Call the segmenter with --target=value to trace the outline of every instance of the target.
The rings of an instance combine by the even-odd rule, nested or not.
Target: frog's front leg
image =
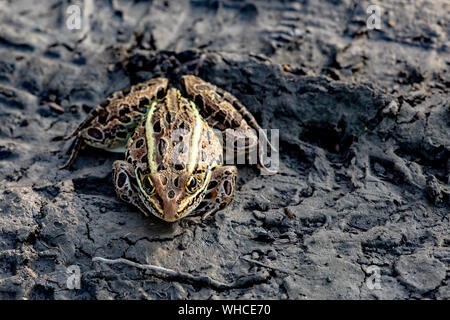
[[[144,214],[148,216],[148,211],[142,204],[137,193],[137,186],[135,182],[136,180],[135,174],[132,165],[125,161],[118,160],[113,163],[113,181],[115,188],[116,193],[119,198],[123,201],[128,203],[136,207],[141,210]]]
[[[115,93],[92,110],[83,122],[77,128],[74,133],[65,139],[73,139],[67,153],[71,153],[69,159],[61,168],[62,169],[69,167],[73,164],[78,155],[80,149],[87,145],[111,151],[121,151],[138,123],[145,115],[150,104],[153,100],[164,96],[169,84],[168,80],[164,78],[155,78],[140,84],[135,85],[122,91]]]
[[[202,215],[202,219],[203,221],[206,217],[227,206],[232,200],[235,187],[235,183],[237,172],[237,168],[234,166],[223,166],[221,167],[217,167],[213,172],[204,198],[197,208],[196,211]]]

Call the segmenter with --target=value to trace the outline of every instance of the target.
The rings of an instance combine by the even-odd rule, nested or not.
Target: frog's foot
[[[237,172],[237,168],[234,166],[222,166],[224,167],[219,167],[214,170],[204,198],[197,208],[197,212],[202,214],[202,220],[219,210],[227,206],[232,200],[235,187],[235,183]]]
[[[135,179],[135,175],[132,166],[127,162],[118,160],[113,163],[113,182],[115,186],[115,190],[117,195],[121,200],[134,206],[141,210],[148,217],[148,211],[142,204],[134,187],[132,183]]]
[[[82,148],[84,144],[83,142],[83,138],[78,134],[77,136],[69,138],[67,138],[72,140],[70,141],[69,142],[69,146],[67,149],[66,154],[70,154],[69,158],[64,165],[60,166],[59,169],[65,169],[71,167],[75,161],[78,156],[79,152]]]

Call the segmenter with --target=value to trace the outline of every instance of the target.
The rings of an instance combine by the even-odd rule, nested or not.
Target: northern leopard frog
[[[156,78],[116,93],[96,107],[90,113],[71,136],[70,158],[62,168],[66,168],[72,165],[82,147],[88,145],[112,151],[122,151],[125,146],[125,160],[113,162],[113,180],[118,197],[138,208],[147,215],[150,213],[168,222],[176,221],[196,210],[205,216],[225,207],[232,200],[237,170],[235,166],[222,165],[223,147],[213,129],[218,130],[236,143],[240,139],[246,139],[244,144],[232,143],[236,153],[248,152],[258,147],[258,140],[254,131],[260,128],[254,118],[241,103],[229,93],[192,75],[186,75],[181,78],[181,88],[183,94],[177,89],[169,87],[169,81],[164,78]],[[245,145],[245,149],[238,149],[239,145]]]

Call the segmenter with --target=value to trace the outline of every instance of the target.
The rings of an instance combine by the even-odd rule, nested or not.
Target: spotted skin
[[[196,209],[198,213],[202,215],[203,220],[212,214],[226,207],[232,200],[235,189],[235,184],[237,173],[237,168],[234,166],[224,166],[216,169],[213,173],[207,189],[205,196],[202,201]]]
[[[150,212],[167,221],[177,221],[182,215],[195,209],[203,199],[211,177],[218,177],[214,172],[218,169],[222,161],[222,146],[212,130],[198,112],[195,105],[181,95],[178,90],[171,88],[163,99],[158,100],[150,107],[146,118],[141,121],[127,144],[125,156],[125,161],[115,161],[114,172],[116,191],[120,198],[140,208],[145,206],[144,212]],[[191,177],[195,178],[197,184],[198,192],[192,193],[187,192],[186,185]],[[152,181],[155,190],[147,190],[145,185],[148,180]],[[228,203],[231,198],[228,194],[222,201]],[[136,196],[136,191],[141,188],[144,192]],[[216,203],[213,209],[221,204]],[[134,173],[130,174],[133,169]]]
[[[153,215],[168,222],[174,222],[194,212],[202,214],[204,218],[213,213],[224,208],[232,201],[237,173],[236,166],[222,166],[224,146],[214,130],[219,130],[224,137],[231,138],[233,151],[239,154],[245,154],[258,147],[258,140],[254,130],[260,129],[255,119],[239,101],[230,94],[194,76],[183,76],[181,83],[182,93],[174,88],[168,89],[169,84],[167,79],[157,78],[135,86],[113,95],[94,109],[85,120],[69,138],[74,138],[69,159],[64,168],[72,165],[80,149],[86,145],[109,150],[125,147],[125,159],[113,162],[113,180],[117,196],[122,200],[138,208],[146,215]]]
[[[258,165],[261,170],[269,174],[275,173],[265,167],[263,158],[265,150],[260,149],[260,145],[268,146],[272,151],[276,152],[254,117],[238,99],[228,92],[193,75],[184,75],[181,80],[182,89],[185,96],[193,100],[199,107],[203,116],[210,126],[223,132],[223,141],[231,141],[229,145],[224,145],[224,149],[231,146],[237,155],[244,154],[248,155],[256,151],[258,159]],[[258,133],[262,144],[258,144]]]
[[[126,144],[137,124],[145,115],[151,101],[157,98],[165,95],[169,83],[167,79],[161,78],[156,78],[115,93],[111,96],[102,102],[91,111],[87,117],[70,136],[65,139],[74,139],[68,151],[70,155],[69,159],[60,169],[69,168],[74,162],[78,155],[80,149],[87,145],[112,151],[117,150],[121,150]]]

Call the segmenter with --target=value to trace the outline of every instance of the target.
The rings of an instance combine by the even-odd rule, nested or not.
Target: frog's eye
[[[190,193],[194,192],[196,185],[197,187],[197,182],[195,178],[194,177],[190,177],[186,185],[186,191],[188,191]]]
[[[146,191],[148,194],[152,194],[155,190],[152,180],[151,181],[150,177],[146,177],[148,178],[144,179],[144,185],[146,189]]]

